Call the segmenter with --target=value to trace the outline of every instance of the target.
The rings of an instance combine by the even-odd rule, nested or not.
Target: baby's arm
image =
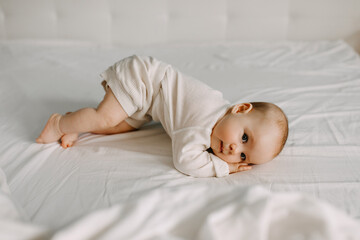
[[[193,127],[189,128],[183,129],[174,132],[172,135],[172,142],[173,160],[175,168],[179,171],[187,175],[195,177],[223,177],[229,175],[229,165],[225,162],[213,154],[208,152],[207,149],[209,145],[209,137],[212,130],[207,130],[203,128]]]
[[[210,132],[205,129],[195,127],[193,128],[182,129],[174,132],[172,136],[173,161],[176,169],[185,174],[195,177],[223,177],[233,173],[250,170],[252,168],[246,163],[228,163],[218,157],[214,154],[207,151],[208,144]]]

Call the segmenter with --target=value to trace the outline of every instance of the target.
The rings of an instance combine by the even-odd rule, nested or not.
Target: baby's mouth
[[[223,141],[220,140],[220,152],[223,153]]]

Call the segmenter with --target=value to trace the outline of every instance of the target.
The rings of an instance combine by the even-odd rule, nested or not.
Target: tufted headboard
[[[184,42],[210,42],[248,40],[324,40],[343,39],[347,41],[358,50],[360,50],[360,0],[194,0],[0,0],[0,40],[24,39],[61,39],[82,40],[100,43],[113,44],[142,44]]]

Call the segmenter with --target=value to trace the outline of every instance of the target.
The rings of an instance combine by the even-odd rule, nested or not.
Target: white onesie
[[[228,164],[213,154],[206,151],[210,146],[210,137],[214,126],[218,119],[222,117],[230,106],[228,101],[224,100],[221,92],[212,89],[203,83],[195,79],[185,75],[175,69],[170,65],[159,61],[151,57],[140,57],[135,55],[124,59],[116,63],[100,75],[112,90],[117,99],[125,111],[130,117],[126,120],[131,126],[138,128],[145,123],[152,120],[160,122],[172,140],[173,163],[176,169],[185,174],[196,177],[222,177],[229,174]]]

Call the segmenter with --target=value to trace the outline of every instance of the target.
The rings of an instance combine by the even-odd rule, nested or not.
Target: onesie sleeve
[[[182,129],[173,133],[172,139],[173,161],[175,168],[179,171],[187,175],[195,177],[223,177],[229,175],[229,168],[227,163],[213,154],[206,151],[206,150],[210,145],[210,138],[211,130],[204,129],[199,127],[192,127],[190,128]]]

